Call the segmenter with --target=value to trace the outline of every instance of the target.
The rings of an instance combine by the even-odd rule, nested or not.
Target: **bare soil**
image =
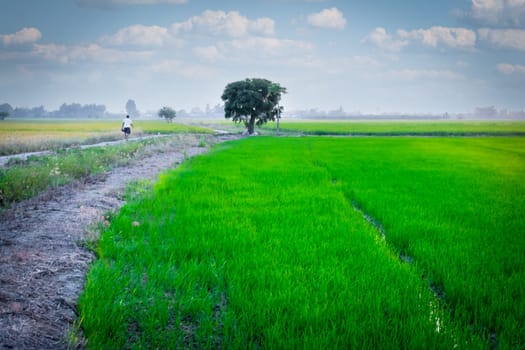
[[[117,211],[124,203],[123,198],[126,182],[142,179],[155,180],[159,173],[174,167],[186,158],[206,152],[212,144],[239,136],[207,136],[206,147],[202,147],[198,137],[188,134],[169,149],[154,153],[127,166],[114,169],[105,175],[79,181],[55,190],[51,190],[39,196],[18,204],[0,214],[0,349],[50,349],[83,348],[85,344],[81,337],[73,342],[67,340],[72,334],[79,335],[74,325],[78,323],[77,302],[84,286],[86,273],[95,256],[83,242],[92,239],[94,228],[105,221],[107,213]]]

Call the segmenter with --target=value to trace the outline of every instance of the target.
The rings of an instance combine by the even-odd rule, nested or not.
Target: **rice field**
[[[344,120],[336,121],[328,121],[314,120],[310,121],[298,120],[285,120],[280,122],[280,130],[283,132],[294,132],[303,134],[322,135],[329,135],[333,134],[340,135],[388,135],[392,136],[399,135],[455,136],[478,136],[482,135],[489,136],[525,136],[525,121],[490,121],[468,120],[456,120],[452,121],[444,120],[412,121],[408,120],[386,121],[367,121],[363,120],[349,121]],[[275,130],[276,126],[273,122],[272,124],[266,126],[264,130]]]
[[[91,348],[215,348],[238,349],[275,348],[360,348],[509,349],[525,347],[525,216],[525,138],[399,138],[383,137],[361,138],[284,138],[258,137],[217,145],[209,155],[193,158],[175,170],[163,174],[152,190],[130,200],[102,234],[96,249],[99,258],[92,267],[79,305],[84,332]]]
[[[2,120],[0,124],[0,156],[4,155],[53,149],[75,145],[122,139],[121,127],[121,120]],[[134,126],[132,132],[133,137],[147,134],[188,133],[211,133],[210,129],[176,123],[170,123],[160,120],[139,120],[134,120]]]

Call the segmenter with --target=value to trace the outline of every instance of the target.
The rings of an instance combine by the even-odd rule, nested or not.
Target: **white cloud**
[[[150,70],[155,73],[166,74],[173,74],[184,77],[189,78],[209,78],[217,74],[218,70],[209,66],[199,65],[194,64],[185,62],[180,60],[171,59],[169,60],[165,60],[154,64],[149,67]]]
[[[463,28],[455,28],[437,26],[427,29],[420,29],[408,31],[404,30],[398,30],[397,35],[403,39],[410,39],[420,41],[425,45],[433,47],[444,46],[452,48],[470,49],[474,48],[476,41],[476,33],[471,30]]]
[[[112,36],[106,36],[101,39],[101,42],[107,45],[126,45],[149,46],[162,46],[166,41],[170,39],[170,36],[167,28],[156,26],[133,25],[122,29]]]
[[[41,38],[42,34],[38,29],[31,27],[27,28],[24,28],[14,34],[10,34],[0,35],[0,38],[4,45],[17,45],[29,43],[33,43],[37,41]]]
[[[196,47],[192,50],[195,55],[200,58],[206,61],[213,62],[214,62],[222,58],[223,58],[223,56],[219,51],[219,49],[215,46],[209,46],[205,47]]]
[[[325,9],[318,13],[315,13],[308,16],[307,20],[309,24],[316,27],[334,29],[344,29],[347,22],[345,18],[343,13],[339,10],[334,7],[329,9]]]
[[[509,25],[518,26],[525,23],[525,0],[471,0],[471,11],[470,16],[475,19],[484,23],[495,25]]]
[[[402,80],[413,80],[428,79],[432,80],[437,79],[449,80],[453,80],[461,78],[461,75],[449,70],[428,70],[406,69],[401,70],[395,70],[391,71],[386,74],[389,77]]]
[[[480,28],[478,32],[480,39],[486,40],[493,45],[500,48],[504,48],[513,49],[521,51],[525,51],[525,30],[521,29],[498,29]]]
[[[273,56],[286,56],[300,52],[307,52],[312,50],[312,44],[302,41],[283,39],[260,37],[249,37],[251,38],[236,39],[221,45],[226,52],[233,50],[242,53],[254,53],[258,55]]]
[[[525,66],[521,65],[514,65],[505,63],[501,63],[497,65],[497,70],[502,73],[508,75],[516,73],[525,74]]]
[[[389,51],[398,52],[400,49],[408,44],[408,40],[398,40],[393,38],[385,29],[381,27],[377,27],[369,34],[363,39],[363,43],[364,42],[370,43],[384,50]]]
[[[194,16],[184,22],[180,22],[172,24],[172,29],[175,34],[190,33],[200,33],[208,35],[210,34],[219,36],[224,35],[231,37],[243,37],[249,34],[264,35],[266,36],[274,34],[274,21],[269,18],[262,18],[252,21],[235,11],[230,12],[206,10],[199,16]]]
[[[383,27],[378,27],[364,38],[363,42],[370,43],[384,50],[388,51],[397,52],[412,42],[419,42],[423,44],[434,48],[443,47],[459,49],[474,49],[476,42],[476,32],[463,28],[454,28],[437,26],[426,29],[418,29],[409,31],[401,29],[397,30],[396,35],[391,35]]]
[[[367,56],[354,56],[352,59],[353,62],[359,65],[361,65],[367,67],[378,67],[382,66],[382,63],[371,57]]]
[[[110,0],[113,2],[119,4],[146,4],[150,5],[159,4],[182,4],[187,3],[187,0]]]
[[[36,56],[42,57],[47,60],[60,62],[61,63],[67,63],[69,59],[68,56],[68,50],[66,46],[62,45],[50,44],[44,45],[35,45],[34,48],[33,54]]]
[[[68,54],[70,60],[75,60],[91,61],[111,63],[123,61],[126,56],[132,53],[105,48],[99,45],[95,44],[90,44],[86,46],[75,46],[71,48]]]
[[[287,63],[296,59],[301,60],[309,56],[313,50],[313,46],[308,42],[274,38],[262,37],[246,37],[230,40],[217,42],[215,45],[205,46],[197,46],[192,49],[193,54],[201,60],[209,62],[215,62],[223,60],[227,57],[229,62],[235,61],[237,63],[249,62],[251,66],[257,62],[267,65],[272,63],[280,65],[286,65]]]
[[[249,27],[250,31],[263,35],[269,36],[274,34],[274,30],[275,24],[273,20],[269,18],[260,18],[249,23]]]
[[[86,61],[108,63],[117,63],[126,62],[134,60],[143,60],[151,57],[152,53],[147,51],[134,52],[117,50],[105,48],[97,44],[91,44],[83,46],[70,46],[51,44],[41,45],[35,44],[32,55],[37,57],[41,57],[47,60],[62,63],[64,64],[79,61]]]
[[[75,0],[76,4],[83,7],[87,7],[104,8],[121,6],[130,5],[144,5],[167,4],[183,4],[187,2],[187,0]]]

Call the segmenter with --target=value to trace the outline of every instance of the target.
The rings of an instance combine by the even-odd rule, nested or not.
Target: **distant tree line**
[[[22,107],[13,108],[9,103],[0,104],[0,120],[6,118],[121,118],[123,113],[113,113],[108,111],[104,105],[93,104],[83,105],[76,103],[68,104],[64,103],[58,110],[52,111],[48,111],[42,106],[30,108]],[[182,109],[175,110],[177,117],[188,118],[224,118],[224,104],[217,104],[211,107],[208,103],[204,109],[195,106],[188,111]],[[125,110],[128,115],[135,118],[139,116],[147,118],[153,118],[158,117],[158,111],[141,112],[137,108],[136,102],[130,98],[125,105]]]
[[[0,112],[4,117],[15,118],[103,118],[109,116],[105,105],[90,104],[82,105],[78,103],[66,104],[67,103],[62,104],[58,110],[52,111],[48,111],[42,106],[30,108],[22,107],[13,108],[9,103],[0,104]]]
[[[498,109],[494,106],[489,106],[485,107],[476,107],[472,112],[458,113],[406,113],[394,112],[370,113],[362,113],[358,111],[348,112],[344,111],[343,107],[333,110],[326,111],[315,108],[302,110],[291,110],[286,113],[286,117],[305,119],[318,119],[339,120],[357,119],[398,120],[398,119],[415,120],[435,120],[478,119],[496,120],[500,119],[504,120],[508,119],[513,120],[525,119],[525,110],[520,110]]]
[[[326,111],[318,109],[291,110],[282,114],[289,118],[316,119],[410,119],[494,119],[525,119],[525,110],[498,109],[494,106],[475,107],[472,112],[460,113],[446,113],[440,114],[430,113],[426,114],[378,113],[374,114],[362,113],[358,111],[348,112],[341,107],[337,109]],[[91,104],[83,105],[78,103],[64,104],[56,111],[48,111],[42,106],[30,108],[20,107],[13,108],[9,103],[2,103],[0,107],[0,120],[8,118],[122,118],[122,113],[110,113],[104,105]],[[176,118],[225,118],[224,104],[217,104],[214,106],[206,105],[205,109],[194,107],[188,111],[183,109],[176,109]],[[158,118],[158,111],[144,112],[139,112],[133,100],[129,100],[125,105],[127,114],[134,117]]]
[[[189,110],[182,109],[176,110],[177,117],[186,118],[224,118],[224,104],[217,104],[211,107],[208,103],[203,110],[198,107],[194,107]]]

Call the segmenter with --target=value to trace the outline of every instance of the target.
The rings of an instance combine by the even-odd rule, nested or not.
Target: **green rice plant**
[[[379,221],[385,229],[387,241],[403,256],[410,256],[435,289],[440,293],[456,317],[465,319],[476,331],[502,348],[520,348],[525,342],[525,297],[522,283],[525,279],[525,216],[525,189],[523,178],[525,171],[525,142],[523,138],[399,139],[348,139],[335,143],[331,140],[321,139],[312,144],[313,152],[337,179],[341,179],[346,197],[358,202],[364,211]]]
[[[374,135],[378,136],[413,135],[442,136],[468,136],[491,135],[507,135],[520,136],[525,135],[525,122],[521,121],[448,121],[444,120],[432,121],[343,121],[293,121],[285,120],[281,122],[280,130],[284,132],[298,132],[303,134],[324,135],[338,134],[343,135]],[[268,130],[276,128],[273,125],[269,125],[264,128]]]
[[[405,139],[392,139],[390,147],[372,139],[250,138],[216,146],[209,155],[190,159],[178,169],[164,174],[151,193],[124,206],[101,237],[97,250],[100,258],[93,266],[80,305],[84,330],[92,348],[377,348],[490,348],[490,338],[475,328],[479,317],[466,306],[473,304],[468,298],[449,299],[448,288],[461,288],[460,259],[438,261],[433,257],[413,253],[414,264],[407,264],[398,258],[400,239],[391,236],[397,221],[389,222],[376,207],[375,197],[365,197],[377,184],[369,173],[388,172],[392,164],[380,162],[393,152],[410,156],[426,143],[420,138],[415,148],[404,148]],[[446,299],[437,298],[429,287],[429,277],[438,284],[437,273],[443,267],[451,271],[450,284],[444,284]],[[446,172],[441,161],[454,162],[469,154],[439,153],[444,159],[429,162],[428,173]],[[387,240],[353,206],[353,199],[384,226]],[[410,232],[398,236],[432,250],[435,240]],[[499,344],[509,345],[521,335],[515,331],[497,333]],[[482,145],[512,150],[514,139],[502,142]],[[412,205],[424,212],[426,200],[415,195]],[[404,215],[404,202],[397,207],[398,221],[411,223]],[[480,262],[480,258],[463,246],[469,259]],[[390,193],[411,191],[391,184]],[[431,159],[435,148],[423,149]],[[409,169],[420,164],[406,161]],[[464,170],[458,174],[468,178],[470,173]],[[446,229],[440,234],[451,235]]]

